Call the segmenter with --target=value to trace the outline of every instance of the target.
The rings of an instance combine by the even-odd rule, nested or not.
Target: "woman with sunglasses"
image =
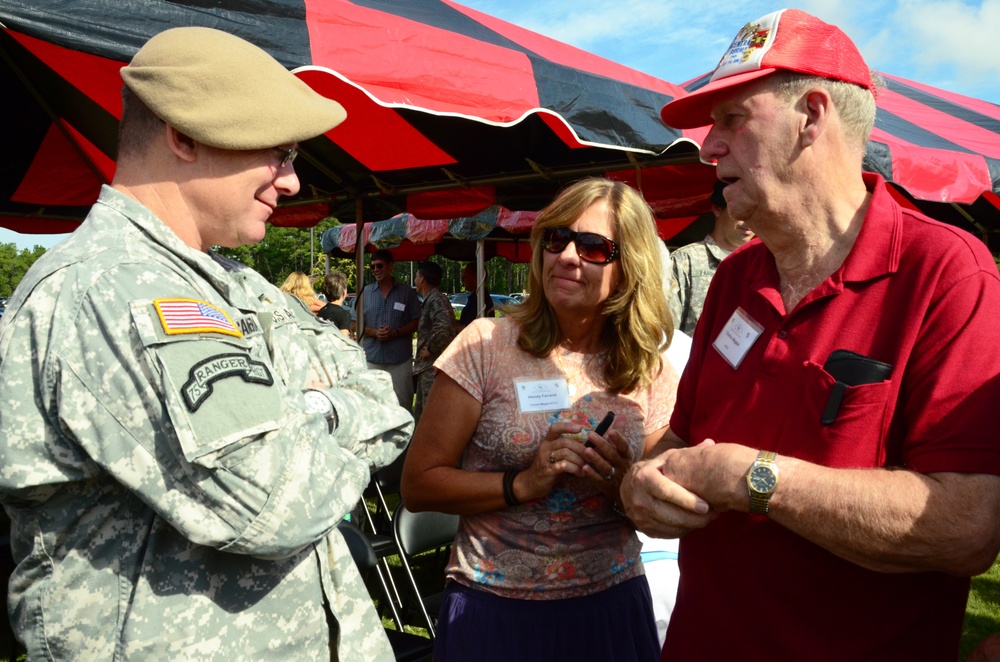
[[[450,512],[462,516],[447,571],[448,582],[439,617],[435,661],[657,661],[659,646],[649,590],[640,561],[640,544],[630,523],[621,513],[619,487],[630,465],[662,436],[671,413],[678,376],[663,357],[673,327],[662,283],[663,265],[652,213],[640,194],[626,185],[603,179],[587,179],[570,186],[539,214],[531,235],[533,253],[526,302],[506,309],[504,318],[476,320],[456,338],[434,365],[439,372],[410,446],[402,477],[402,497],[408,509]],[[610,411],[615,414],[608,432],[594,430]]]

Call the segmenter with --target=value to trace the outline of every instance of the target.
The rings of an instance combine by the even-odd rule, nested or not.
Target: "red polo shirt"
[[[881,177],[866,174],[865,183],[873,195],[860,233],[844,264],[786,315],[772,254],[757,240],[725,259],[712,282],[680,387],[670,428],[692,445],[707,438],[750,446],[828,466],[851,468],[901,467],[925,473],[950,471],[1000,474],[1000,333],[1000,277],[991,255],[979,240],[960,230],[902,208],[893,201]],[[662,659],[672,662],[740,659],[747,654],[770,660],[956,660],[969,580],[936,573],[887,574],[869,571],[841,559],[765,518],[727,512],[706,529],[689,534],[680,544],[681,580]],[[820,420],[835,380],[823,367],[831,353],[842,348],[893,366],[888,380],[848,387],[834,423],[825,426]],[[735,370],[712,345],[738,306],[763,329]]]

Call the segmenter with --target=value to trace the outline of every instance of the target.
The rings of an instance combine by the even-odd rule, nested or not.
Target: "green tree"
[[[7,297],[12,294],[29,268],[45,253],[45,248],[37,245],[30,249],[18,249],[15,243],[0,244],[0,296]]]
[[[229,249],[219,247],[218,252],[241,262],[259,272],[270,282],[279,285],[292,272],[299,271],[309,274],[318,285],[325,273],[325,257],[321,248],[322,232],[341,223],[336,218],[328,217],[322,221],[311,231],[307,228],[291,228],[268,226],[263,240],[258,244]],[[335,258],[331,262],[331,269],[340,271],[348,275],[349,290],[355,282],[356,270],[354,263],[348,259]]]

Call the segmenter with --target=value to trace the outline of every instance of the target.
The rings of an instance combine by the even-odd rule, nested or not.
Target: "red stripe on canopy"
[[[888,80],[896,81],[903,85],[910,87],[953,104],[959,107],[970,109],[989,117],[1000,119],[1000,106],[984,100],[959,94],[940,88],[930,86],[919,82],[885,73],[880,71],[879,75]],[[881,107],[883,89],[879,96],[878,103]]]
[[[350,110],[345,120],[339,125],[326,133],[330,139],[364,166],[376,172],[434,165],[446,165],[456,163],[454,159],[408,123],[392,109],[378,105],[362,90],[327,72],[313,69],[306,69],[295,72],[297,76],[319,93],[328,98],[334,99]]]
[[[872,131],[872,140],[891,145],[892,181],[904,187],[915,198],[932,201],[965,203],[970,204],[986,191],[993,188],[985,158],[977,154],[966,154],[954,151],[915,146],[877,128]]]
[[[662,240],[666,241],[674,237],[686,228],[699,217],[697,216],[689,216],[691,217],[667,218],[657,218],[656,221],[658,235]]]
[[[1000,159],[1000,141],[996,132],[976,125],[929,105],[917,104],[905,96],[889,90],[881,90],[877,104],[879,108],[894,114],[920,127],[924,127],[954,144],[988,157]],[[1000,108],[994,107],[994,113],[1000,117]]]
[[[467,215],[473,215],[491,206],[496,204],[496,192],[494,186],[479,186],[470,188],[426,192],[408,195],[406,199],[406,207],[408,212],[422,218],[446,218]]]
[[[64,48],[51,43],[9,30],[8,34],[19,42],[55,72],[101,106],[105,110],[120,119],[122,111],[120,70],[124,63],[85,53]]]
[[[314,65],[326,66],[363,86],[382,101],[424,108],[438,112],[457,113],[499,122],[509,122],[518,118],[528,109],[539,107],[535,81],[529,60],[524,54],[391,14],[343,2],[331,3],[306,1],[307,22]],[[409,82],[404,91],[394,82],[404,78]]]
[[[12,201],[53,206],[89,206],[95,202],[102,184],[111,181],[115,168],[115,163],[70,126],[62,124],[73,140],[56,125],[52,123],[37,151],[27,172],[11,197]],[[90,158],[90,164],[81,154],[81,150]],[[95,170],[103,174],[104,180]]]

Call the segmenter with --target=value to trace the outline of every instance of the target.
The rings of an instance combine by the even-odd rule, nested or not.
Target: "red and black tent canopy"
[[[118,70],[151,35],[173,26],[202,25],[226,29],[263,47],[321,92],[342,102],[349,111],[347,122],[305,145],[296,167],[303,185],[298,197],[284,203],[273,219],[276,224],[310,226],[327,215],[380,221],[406,211],[424,219],[469,216],[496,204],[512,210],[539,210],[563,184],[584,174],[602,173],[639,187],[656,211],[665,239],[707,210],[714,169],[697,161],[696,143],[705,131],[681,133],[661,125],[658,109],[684,89],[446,0],[175,0],[167,4],[126,0],[4,0],[0,14],[0,84],[3,88],[5,125],[0,130],[0,225],[24,232],[65,232],[76,226],[114,170],[115,136],[120,109]],[[887,75],[887,89],[880,95],[878,121],[864,166],[895,183],[900,198],[932,215],[982,234],[1000,229],[1000,107]],[[704,77],[686,84],[691,90],[705,83]]]
[[[516,210],[541,208],[563,184],[583,174],[625,170],[638,183],[645,177],[637,169],[667,166],[658,175],[651,171],[642,185],[651,201],[662,198],[661,211],[687,219],[708,209],[704,198],[714,177],[711,167],[698,163],[694,144],[659,121],[659,107],[684,91],[673,85],[446,0],[183,0],[154,4],[135,0],[7,0],[0,9],[1,84],[6,92],[5,115],[13,119],[0,132],[0,145],[6,157],[0,168],[0,225],[27,232],[65,232],[76,224],[113,174],[116,124],[121,112],[119,69],[151,35],[173,26],[202,25],[225,29],[260,45],[319,91],[344,103],[349,119],[329,133],[302,145],[296,167],[303,189],[274,215],[277,224],[310,226],[329,214],[352,219],[361,199],[364,219],[379,220],[403,211],[432,219],[474,213],[495,204]],[[652,190],[664,181],[663,193]]]

